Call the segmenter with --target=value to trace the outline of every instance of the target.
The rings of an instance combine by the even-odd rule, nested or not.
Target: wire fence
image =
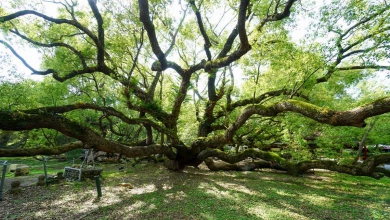
[[[3,195],[11,189],[12,185],[10,180],[20,181],[22,186],[30,186],[34,181],[38,181],[33,184],[43,184],[38,186],[53,184],[57,183],[64,179],[71,181],[82,181],[86,179],[95,179],[99,197],[101,197],[100,179],[103,169],[95,167],[94,161],[92,158],[92,166],[88,165],[88,161],[87,159],[89,154],[93,155],[92,151],[89,151],[79,167],[75,162],[76,158],[70,161],[65,156],[65,161],[63,158],[49,157],[31,158],[26,161],[23,159],[7,160],[0,160],[0,201],[4,201]],[[76,170],[77,174],[74,178],[70,178],[67,172],[69,171]],[[72,168],[74,164],[76,168]]]

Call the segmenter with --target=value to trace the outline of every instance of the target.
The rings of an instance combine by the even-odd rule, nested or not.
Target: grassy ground
[[[211,172],[202,167],[201,169],[187,168],[182,172],[171,172],[158,164],[140,164],[134,168],[130,167],[119,173],[117,164],[108,164],[104,166],[102,185],[103,198],[97,198],[96,186],[94,181],[79,182],[63,182],[59,184],[41,187],[34,186],[23,188],[23,193],[14,195],[5,192],[4,201],[0,201],[0,219],[92,219],[96,220],[113,219],[289,219],[390,219],[390,179],[375,180],[367,177],[357,177],[331,172],[318,172],[300,177],[293,177],[283,173],[266,170],[251,172]],[[131,183],[135,188],[122,187],[119,183]],[[55,162],[48,161],[49,165],[55,171]],[[26,165],[30,160],[22,159]],[[58,163],[59,168],[66,164]]]
[[[2,166],[3,165],[3,161],[7,161],[8,166],[7,166],[9,170],[10,163],[11,164],[25,164],[29,166],[30,166],[30,175],[40,174],[44,174],[44,169],[43,162],[32,158],[30,157],[22,157],[18,158],[0,158],[0,159],[2,163],[0,165]],[[65,166],[69,166],[72,164],[68,161],[62,162],[58,162],[57,160],[53,159],[54,160],[49,160],[46,162],[47,172],[49,172],[53,174],[55,174],[58,172],[63,172]],[[9,178],[14,176],[14,173],[12,173],[8,172],[7,174],[6,172],[6,177]]]

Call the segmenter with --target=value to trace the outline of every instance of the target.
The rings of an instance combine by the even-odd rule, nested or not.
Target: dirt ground
[[[178,219],[185,220],[206,219],[210,220],[225,219],[295,219],[303,220],[322,219],[389,219],[386,210],[390,210],[390,200],[387,196],[388,182],[387,178],[380,182],[365,178],[352,178],[348,176],[341,176],[334,178],[334,172],[320,172],[298,177],[294,177],[284,173],[271,170],[264,170],[257,172],[210,172],[205,166],[201,166],[197,169],[189,167],[180,172],[173,172],[168,170],[160,164],[149,163],[119,171],[119,164],[105,165],[101,182],[102,197],[98,197],[96,182],[91,180],[81,182],[64,180],[48,186],[35,186],[39,175],[23,177],[18,177],[22,182],[21,193],[11,194],[9,190],[3,194],[3,201],[0,201],[0,220],[6,220],[64,219],[79,220],[157,219]],[[16,179],[12,177],[7,180],[6,189],[9,189],[10,182]]]
[[[20,181],[21,183],[20,187],[26,187],[31,186],[36,184],[38,180],[38,176],[40,176],[40,174],[35,175],[24,176],[9,178],[5,178],[4,182],[3,193],[7,192],[11,187],[11,183],[14,181]]]
[[[137,172],[119,172],[107,175],[107,177],[101,179],[101,183],[103,196],[100,200],[97,196],[96,184],[94,180],[90,180],[81,182],[75,182],[64,180],[57,184],[52,184],[48,186],[37,186],[38,176],[42,174],[19,177],[6,178],[3,196],[3,201],[0,201],[0,219],[30,220],[37,219],[91,219],[95,220],[100,219],[161,219],[159,216],[145,216],[138,204],[142,201],[134,203],[134,197],[138,197],[145,193],[152,193],[158,189],[162,190],[166,188],[166,184],[181,185],[182,181],[189,178],[190,173],[183,173],[179,174],[183,179],[176,179],[177,174],[169,171],[165,168],[156,165],[153,169],[154,175],[144,175],[150,168],[144,170],[143,168],[137,169]],[[21,181],[21,192],[16,194],[11,194],[9,191],[11,182],[17,180]],[[124,218],[124,208],[134,210]],[[113,169],[118,170],[117,165],[113,165]],[[173,218],[174,219],[183,219],[181,218]]]

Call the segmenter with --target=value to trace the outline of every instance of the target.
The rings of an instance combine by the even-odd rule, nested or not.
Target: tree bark
[[[56,155],[68,152],[72,150],[82,148],[85,146],[81,141],[77,141],[77,142],[68,143],[56,148],[45,148],[41,147],[37,148],[28,148],[8,149],[4,149],[0,148],[0,155],[6,157],[17,157],[26,156],[47,155]]]
[[[204,160],[209,169],[214,171],[221,170],[251,170],[259,168],[270,168],[287,171],[290,175],[299,175],[304,173],[311,169],[324,169],[357,176],[367,176],[375,178],[380,178],[384,175],[377,174],[382,170],[375,168],[382,163],[390,163],[390,154],[381,154],[372,156],[361,164],[353,165],[342,165],[337,163],[337,161],[323,160],[301,161],[303,162],[294,163],[279,156],[278,154],[270,152],[264,152],[257,149],[248,149],[236,155],[232,155],[216,149],[209,149],[202,151],[197,158]],[[264,161],[256,162],[249,161],[243,162],[247,157],[259,158]],[[216,157],[221,160],[217,162],[213,161],[212,157]]]
[[[277,170],[281,170],[285,171],[286,170],[280,167],[281,166],[274,165],[271,163],[267,161],[262,160],[248,161],[244,161],[232,164],[222,161],[216,161],[210,158],[209,158],[204,161],[208,168],[213,171],[219,171],[223,170],[224,171],[252,171],[256,169],[269,168],[275,169]]]
[[[359,147],[358,152],[353,162],[355,164],[357,163],[362,152],[363,148],[365,145],[366,140],[369,133],[371,131],[375,124],[376,120],[374,120],[373,123],[371,123],[365,132],[363,136],[361,141],[359,143]]]

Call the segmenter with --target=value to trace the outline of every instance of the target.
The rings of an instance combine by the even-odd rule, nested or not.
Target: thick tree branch
[[[364,65],[362,66],[354,66],[338,67],[334,69],[337,70],[342,71],[355,70],[372,69],[380,70],[381,69],[390,70],[390,66],[373,65]]]
[[[279,170],[285,170],[277,166],[273,166],[270,162],[262,160],[258,160],[247,162],[249,161],[244,161],[232,164],[222,161],[214,161],[213,159],[209,158],[205,160],[204,161],[208,168],[212,171],[251,171],[257,169],[267,168],[271,168]]]
[[[266,92],[260,95],[253,99],[253,98],[244,99],[234,102],[226,109],[230,111],[238,107],[247,106],[245,105],[253,104],[257,104],[265,100],[266,98],[279,96],[288,94],[288,91],[285,89],[280,89],[282,90],[278,90],[267,92]]]
[[[99,44],[97,44],[97,57],[98,65],[101,69],[102,68],[105,66],[104,63],[105,47],[104,38],[103,19],[96,5],[96,0],[88,0],[88,2],[90,6],[97,21],[98,29],[98,38]]]
[[[167,62],[165,54],[162,51],[159,45],[156,35],[155,29],[149,15],[149,4],[148,0],[138,0],[139,6],[140,20],[143,24],[147,32],[148,36],[153,52],[156,56],[160,62],[161,68],[162,71],[166,69],[167,67]]]
[[[258,104],[264,101],[265,100],[270,98],[289,94],[289,93],[286,89],[282,89],[280,90],[272,91],[264,93],[260,95],[255,98],[252,98],[244,99],[231,103],[231,101],[227,102],[227,104],[226,109],[223,110],[218,112],[215,114],[215,118],[220,118],[231,112],[235,109],[239,107],[241,107],[249,105]]]
[[[238,35],[239,33],[238,26],[236,26],[232,31],[226,41],[223,48],[218,55],[217,58],[218,59],[226,56],[231,49],[233,45],[234,41]],[[251,14],[251,6],[249,3],[248,8],[248,13],[246,13],[246,18],[244,19],[248,19]],[[239,13],[241,13],[240,11]],[[242,21],[241,22],[242,24]]]
[[[330,67],[325,75],[316,79],[316,83],[320,83],[327,82],[335,71],[342,71],[359,70],[363,70],[367,69],[367,70],[371,69],[378,70],[390,70],[390,66],[376,65],[360,65],[362,66],[355,65],[357,66],[353,66],[335,67]]]
[[[206,62],[204,65],[204,68],[206,71],[210,69],[224,67],[228,65],[237,60],[247,53],[251,48],[251,47],[248,41],[247,34],[245,28],[246,12],[248,8],[249,4],[249,0],[242,0],[240,5],[239,14],[237,25],[237,32],[240,38],[241,45],[239,49],[226,57],[222,57],[222,53],[220,54],[218,59]],[[260,30],[263,25],[268,22],[281,20],[289,16],[291,8],[294,2],[298,0],[289,0],[285,5],[282,13],[278,13],[273,15],[270,15],[263,19],[259,28]],[[229,38],[234,39],[236,34],[234,29]],[[229,50],[229,44],[225,44],[226,48],[223,49],[224,52]]]
[[[225,43],[223,48],[220,52],[217,57],[217,59],[219,59],[226,56],[231,49],[234,42],[234,41],[238,35],[238,31],[237,27],[233,29]]]
[[[143,105],[137,105],[137,106],[132,103],[130,99],[130,89],[132,90],[131,92],[137,96],[141,100],[148,100],[148,94],[144,91],[136,86],[131,85],[127,88],[124,89],[124,94],[127,100],[126,104],[129,109],[135,110],[140,112],[144,112],[149,114],[160,121],[165,124],[169,121],[170,117],[170,115],[160,108],[151,108],[149,107],[154,105],[155,104],[149,102],[149,103],[150,104],[146,103]]]
[[[166,68],[170,68],[174,70],[181,76],[182,76],[188,71],[183,70],[177,63],[169,61],[166,61],[166,65],[165,69],[162,67],[161,62],[154,62],[152,65],[151,70],[154,71],[162,71],[166,69]]]
[[[113,108],[109,107],[102,107],[97,105],[85,103],[77,103],[77,104],[61,106],[50,107],[46,107],[21,111],[22,112],[28,114],[39,114],[43,113],[50,114],[61,114],[72,111],[76,110],[85,109],[91,109],[103,112],[108,116],[114,116],[120,119],[124,122],[128,124],[145,124],[149,125],[158,131],[162,132],[170,137],[174,137],[174,134],[169,130],[162,127],[156,123],[146,118],[129,118],[122,113]]]
[[[190,83],[191,75],[189,74],[185,75],[182,78],[181,84],[179,90],[176,95],[175,102],[174,100],[171,116],[171,120],[174,120],[175,124],[176,123],[179,117],[180,112],[182,104],[185,99],[187,95],[188,89],[190,85]]]
[[[245,124],[245,123],[252,115],[256,114],[264,116],[275,116],[278,114],[285,112],[295,112],[321,123],[328,124],[335,126],[348,126],[363,127],[367,124],[363,121],[367,118],[385,113],[390,111],[390,97],[386,97],[350,110],[344,111],[338,111],[320,107],[307,103],[295,100],[291,100],[280,102],[268,107],[260,105],[247,107],[237,118],[235,122],[225,131],[225,140],[232,140],[234,133]]]
[[[42,128],[54,129],[70,137],[76,138],[85,144],[87,148],[93,147],[95,149],[107,152],[118,153],[130,157],[148,156],[154,154],[164,154],[169,158],[176,158],[170,147],[161,145],[139,146],[131,147],[112,141],[107,140],[89,128],[68,119],[60,115],[47,113],[33,114],[28,114],[17,111],[13,112],[5,111],[0,111],[0,129],[16,131],[37,129]],[[9,151],[8,155],[12,155],[12,151]],[[29,154],[34,154],[33,150]],[[43,153],[38,150],[38,154]]]
[[[278,155],[278,154],[271,152],[260,151],[260,150],[253,148],[244,151],[238,154],[230,154],[217,149],[208,149],[204,150],[198,155],[198,159],[200,160],[204,160],[210,157],[217,157],[225,162],[233,164],[244,160],[249,157],[255,158],[259,158],[266,161],[273,161],[280,164],[284,164],[288,162],[283,158]]]
[[[46,155],[57,155],[71,151],[75,149],[78,149],[86,147],[85,146],[82,141],[78,141],[76,142],[68,143],[58,147],[49,147],[29,148],[5,149],[0,148],[0,155],[4,156],[5,157],[20,157],[25,156]]]
[[[243,51],[249,51],[250,49],[250,44],[249,44],[245,25],[247,12],[250,0],[241,0],[238,17],[237,28],[240,40],[241,45],[240,46],[240,50]]]
[[[264,25],[268,22],[277,21],[281,20],[289,16],[291,12],[291,9],[294,3],[298,1],[296,0],[288,0],[285,4],[285,5],[282,12],[280,13],[276,12],[279,10],[277,10],[279,5],[276,6],[274,12],[275,13],[271,15],[267,14],[267,16],[263,19],[261,21],[258,27],[256,28],[260,31]]]
[[[349,51],[349,50],[358,45],[362,43],[367,40],[371,39],[375,36],[383,33],[390,30],[390,26],[385,26],[387,27],[382,27],[382,28],[370,34],[365,35],[365,36],[360,38],[354,42],[350,44],[345,48],[341,51],[344,52]],[[350,55],[345,55],[343,56],[347,57]],[[370,49],[366,49],[366,51],[368,50]],[[374,48],[373,46],[372,48]]]
[[[334,161],[306,161],[300,162],[296,164],[289,169],[289,173],[293,174],[295,173],[297,174],[306,172],[308,170],[317,168],[318,169],[325,169],[353,175],[358,176],[368,176],[379,179],[384,176],[382,175],[375,174],[377,166],[383,163],[390,163],[390,154],[379,154],[377,155],[370,156],[367,160],[360,164],[354,165],[341,165]]]
[[[113,71],[104,64],[104,55],[109,56],[105,53],[104,46],[104,39],[103,20],[96,6],[95,1],[90,1],[90,6],[93,11],[98,23],[98,38],[87,28],[82,25],[76,20],[60,19],[53,18],[32,10],[25,10],[1,17],[0,18],[0,23],[11,21],[16,18],[28,15],[34,15],[42,18],[50,22],[58,24],[67,24],[75,27],[88,36],[92,39],[95,44],[97,48],[98,58],[98,63],[97,67],[87,67],[83,58],[78,51],[68,45],[55,43],[53,44],[42,44],[38,46],[65,46],[81,58],[84,69],[80,70],[74,70],[64,76],[59,76],[56,70],[52,69],[49,69],[45,71],[38,71],[32,68],[7,42],[1,41],[0,42],[11,50],[11,51],[17,58],[23,62],[23,64],[33,72],[33,74],[40,75],[45,75],[52,74],[55,79],[62,82],[75,76],[87,73],[90,73],[98,71],[110,76],[112,75]],[[37,43],[39,42],[33,42],[30,38],[29,43]]]
[[[376,178],[381,178],[382,176],[375,173],[377,166],[383,163],[390,163],[390,154],[381,154],[372,156],[361,164],[355,165],[341,165],[334,161],[321,160],[321,161],[313,160],[315,161],[304,161],[296,163],[291,162],[274,153],[261,151],[257,149],[249,149],[234,155],[215,149],[208,149],[203,151],[198,155],[198,159],[205,161],[209,168],[214,171],[221,170],[251,170],[259,168],[271,168],[280,170],[284,170],[293,175],[301,174],[311,169],[325,169],[349,174],[357,176],[368,176]],[[256,158],[260,158],[268,163],[260,162],[243,162],[247,157]],[[227,163],[222,163],[216,164],[210,157],[216,157]]]
[[[204,40],[205,41],[204,46],[204,47],[208,61],[209,61],[212,59],[210,50],[211,44],[210,40],[206,32],[199,9],[196,7],[195,2],[196,1],[192,0],[188,2],[191,6],[196,16],[197,21],[199,29]]]

